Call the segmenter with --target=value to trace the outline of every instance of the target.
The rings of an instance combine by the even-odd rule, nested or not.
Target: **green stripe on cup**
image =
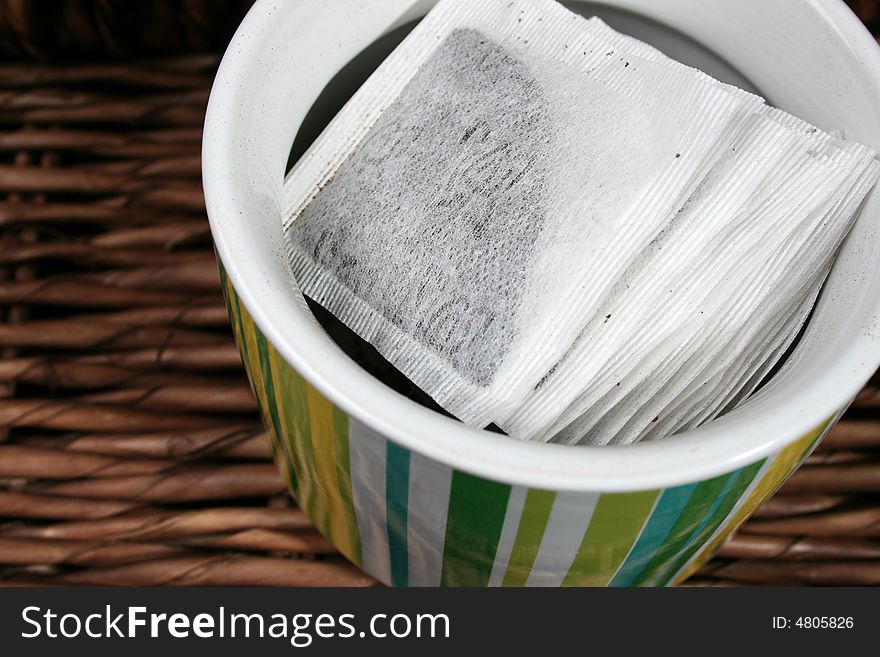
[[[710,506],[701,519],[676,551],[680,555],[690,555],[694,539],[701,534],[707,526],[712,525],[713,520],[718,519],[719,510],[740,475],[739,471],[730,474],[725,480],[723,487],[716,495]],[[657,586],[662,582],[667,581],[675,571],[669,569],[677,562],[680,557],[674,557],[667,560],[658,568],[648,575],[641,585]]]
[[[730,514],[735,506],[759,472],[764,463],[763,460],[739,470],[730,477],[729,484],[719,496],[714,510],[692,534],[686,548],[678,559],[673,561],[656,579],[657,583],[667,584],[672,578],[697,552],[717,530]]]
[[[302,499],[299,493],[298,480],[292,465],[293,461],[284,440],[284,432],[281,422],[278,409],[278,401],[276,397],[274,383],[271,373],[271,368],[266,341],[261,332],[255,331],[259,364],[265,392],[265,401],[269,415],[270,425],[275,437],[275,443],[280,446],[286,462],[293,493],[296,493],[297,500]]]
[[[247,340],[245,333],[241,316],[241,307],[239,297],[235,294],[233,306],[234,310],[233,317],[235,324],[239,348],[242,355],[242,361],[245,367],[246,372],[250,380],[253,378],[251,370],[251,356],[248,349]]]
[[[234,317],[232,303],[233,298],[237,298],[237,294],[229,281],[222,263],[218,258],[217,260],[219,268],[221,284],[221,288],[228,315],[234,335],[235,339],[238,340],[237,330],[235,325],[236,323]]]
[[[674,575],[674,582],[679,583],[687,578],[708,561],[733,531],[742,524],[753,511],[771,495],[786,478],[805,458],[822,437],[825,431],[834,418],[832,417],[814,430],[770,457],[771,462],[760,475],[760,480],[756,482],[745,499],[741,500],[729,518],[725,518],[722,530],[716,532],[683,569]]]
[[[283,382],[289,377],[282,377],[280,372],[276,372],[278,365],[271,345],[262,338],[267,347],[266,360],[266,374],[272,382],[272,390],[274,394],[269,403],[274,405],[278,410],[278,417],[283,433],[279,438],[282,447],[291,467],[296,473],[297,479],[296,500],[302,510],[308,512],[312,484],[307,475],[306,467],[293,445],[297,440],[297,436],[304,431],[308,431],[308,423],[300,416],[294,413],[289,406],[295,399],[285,395],[285,386]],[[285,399],[291,399],[290,403],[285,403]]]
[[[302,400],[298,399],[297,389],[293,376],[284,376],[282,372],[276,371],[280,368],[274,350],[261,333],[256,330],[256,339],[257,349],[265,379],[271,382],[271,396],[268,395],[269,387],[266,388],[269,403],[278,410],[278,419],[281,429],[279,440],[291,470],[295,473],[297,484],[295,492],[297,502],[302,509],[308,512],[310,507],[312,484],[308,476],[306,467],[293,445],[298,442],[300,436],[309,431],[307,418],[297,413],[294,404],[304,403],[304,393]]]
[[[502,529],[511,486],[482,479],[459,471],[454,471],[452,479],[445,536],[441,581],[441,586],[487,586]]]
[[[329,524],[324,502],[318,492],[314,467],[314,458],[310,455],[311,449],[310,436],[311,432],[306,385],[305,381],[293,370],[285,367],[285,363],[271,345],[267,342],[270,369],[281,419],[286,429],[288,453],[293,460],[300,486],[301,505],[324,536],[329,536]]]
[[[537,555],[556,495],[555,491],[548,491],[536,489],[530,489],[526,496],[513,546],[511,551],[502,585],[510,587],[520,587],[525,585]]]
[[[665,564],[683,549],[694,530],[707,514],[731,475],[723,475],[699,483],[696,487],[687,504],[665,539],[652,558],[638,575],[634,578],[632,585],[640,586],[649,584],[657,572],[663,569]]]
[[[601,496],[577,554],[563,582],[562,586],[606,586],[630,552],[660,495],[660,491],[653,490],[630,493],[605,494]]]
[[[246,326],[251,329],[258,342],[263,336],[254,325],[246,310],[243,311],[240,301],[229,281],[221,261],[218,259],[222,291],[228,315],[235,339],[238,345],[246,371],[258,402],[263,423],[269,429],[270,441],[275,463],[286,477],[291,494],[299,500],[298,481],[285,446],[283,425],[279,422],[278,407],[271,378],[267,376],[268,364],[264,359],[265,353],[265,340],[263,339],[263,353],[259,354],[259,372],[255,372],[256,363],[251,363],[243,356],[249,352],[246,331]],[[260,376],[264,394],[260,394],[253,376]]]
[[[404,587],[408,585],[407,519],[409,484],[410,454],[408,450],[388,441],[386,445],[386,524],[389,550],[391,585]]]
[[[263,424],[267,428],[274,460],[295,499],[298,495],[298,484],[296,474],[287,455],[284,443],[284,430],[279,421],[274,394],[270,394],[272,387],[271,378],[267,389],[265,362],[259,357],[258,340],[262,336],[253,323],[247,310],[230,286],[225,295],[227,302],[227,308],[235,336],[238,343],[249,382],[256,398]],[[278,458],[280,450],[282,459]]]
[[[630,585],[661,546],[693,494],[696,484],[689,484],[664,490],[661,495],[638,539],[618,571],[611,580],[610,585],[624,587]]]

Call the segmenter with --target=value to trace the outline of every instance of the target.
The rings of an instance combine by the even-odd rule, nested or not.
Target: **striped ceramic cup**
[[[334,74],[374,40],[426,13],[432,0],[260,0],[245,19],[223,59],[209,104],[202,152],[206,199],[234,330],[280,466],[298,503],[340,551],[379,580],[392,585],[662,585],[680,581],[709,558],[725,538],[794,471],[880,363],[880,235],[877,191],[870,196],[834,267],[806,331],[784,369],[742,408],[697,430],[656,443],[624,447],[589,448],[523,443],[469,428],[415,404],[372,378],[339,350],[311,316],[284,260],[279,200],[289,149],[306,113]],[[841,0],[605,0],[605,4],[632,11],[635,22],[649,18],[703,43],[774,103],[828,129],[844,128],[849,136],[880,148],[880,53],[874,41]]]

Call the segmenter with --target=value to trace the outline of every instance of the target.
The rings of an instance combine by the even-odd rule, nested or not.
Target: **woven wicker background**
[[[291,502],[271,459],[227,324],[203,206],[198,158],[201,123],[218,49],[239,19],[243,2],[86,0],[47,2],[0,0],[0,163],[0,584],[195,585],[373,585],[373,581],[340,558]],[[806,466],[726,545],[719,556],[690,581],[694,584],[880,584],[880,390],[871,385]],[[870,26],[880,19],[874,0],[853,3]]]

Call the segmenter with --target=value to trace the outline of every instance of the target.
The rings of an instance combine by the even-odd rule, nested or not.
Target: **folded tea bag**
[[[646,430],[633,442],[654,439],[674,434],[689,426],[696,427],[736,407],[740,400],[749,396],[788,350],[809,316],[824,280],[824,275],[808,284],[810,288],[798,306],[787,313],[780,312],[776,320],[766,328],[760,340],[760,345],[737,354],[729,369],[715,374],[711,378],[701,377],[695,380],[661,411],[663,415]]]
[[[604,306],[562,359],[528,396],[512,416],[498,420],[498,424],[513,436],[546,439],[586,409],[608,390],[610,399],[627,392],[619,384],[629,362],[640,355],[630,343],[634,331],[659,336],[661,327],[656,326],[656,319],[644,313],[658,309],[651,299],[663,299],[665,288],[676,288],[675,276],[684,274],[694,282],[695,257],[701,253],[713,267],[720,267],[733,251],[722,244],[721,250],[707,251],[707,240],[713,228],[724,227],[732,218],[723,213],[734,211],[730,203],[756,195],[756,181],[764,181],[772,170],[785,174],[791,165],[792,156],[808,157],[810,149],[832,154],[843,151],[849,155],[839,155],[851,166],[864,166],[873,157],[873,151],[862,145],[838,140],[799,119],[777,109],[763,107],[738,130],[727,155],[702,185],[704,197],[695,210],[693,197],[689,214],[676,220],[678,231],[652,243],[653,261],[656,271],[638,260],[631,269],[635,273],[620,279],[616,293],[605,299]],[[678,288],[670,302],[686,311],[690,299]],[[714,176],[715,181],[727,182],[727,187],[716,185],[708,199],[705,191]],[[752,218],[765,224],[771,219],[759,213]],[[777,185],[791,185],[793,181],[777,180]],[[725,275],[719,270],[711,273],[716,279]],[[641,283],[631,280],[632,275],[640,276]],[[752,232],[752,238],[760,239],[760,232]],[[572,401],[580,395],[578,403]]]
[[[586,48],[588,23],[549,1],[476,3],[448,0],[440,3],[366,83],[292,172],[285,186],[287,235],[291,263],[302,290],[356,331],[447,410],[466,422],[480,427],[510,413],[561,356],[623,270],[668,222],[721,153],[716,145],[759,101],[673,62],[615,58],[612,52]]]
[[[695,427],[736,407],[749,397],[786,352],[804,324],[814,304],[843,238],[850,228],[859,204],[870,189],[871,182],[877,179],[880,163],[871,160],[865,173],[847,195],[833,217],[829,218],[826,228],[807,243],[793,257],[795,261],[808,263],[813,274],[804,274],[804,283],[789,296],[800,300],[791,311],[779,310],[776,324],[782,327],[774,331],[774,322],[768,320],[767,327],[748,349],[736,344],[727,347],[728,354],[719,364],[723,374],[716,376],[714,387],[704,388],[708,383],[693,382],[681,396],[687,399],[688,405],[679,402],[679,407],[665,411],[671,418],[672,432]],[[652,428],[643,438],[650,439],[669,435],[669,428]],[[792,276],[798,275],[796,267],[791,269]]]
[[[754,113],[733,138],[729,148],[678,215],[618,282],[616,293],[605,299],[604,306],[541,385],[534,389],[513,416],[498,423],[514,437],[547,437],[604,395],[627,394],[623,380],[627,370],[657,344],[683,330],[680,326],[697,307],[700,313],[696,321],[711,316],[712,307],[700,303],[714,283],[724,279],[738,253],[750,258],[755,244],[764,242],[761,227],[766,224],[766,210],[756,203],[762,199],[780,202],[777,192],[790,176],[789,172],[798,159],[808,160],[805,138],[783,128],[770,118]],[[789,185],[786,191],[792,199],[797,192]],[[738,241],[732,241],[732,230],[742,235]]]
[[[660,349],[629,378],[639,386],[622,397],[612,388],[600,404],[581,400],[580,406],[566,411],[568,418],[586,408],[582,416],[552,438],[558,442],[597,444],[634,442],[653,435],[664,435],[688,425],[694,426],[724,410],[731,395],[742,392],[736,383],[739,370],[747,370],[750,381],[757,371],[765,371],[783,352],[797,332],[806,316],[803,306],[811,305],[855,210],[854,200],[861,200],[878,173],[876,162],[850,158],[842,152],[831,158],[805,152],[807,168],[814,170],[811,180],[788,181],[788,190],[800,190],[797,198],[783,205],[785,213],[774,220],[772,213],[761,213],[762,220],[773,223],[783,217],[804,219],[789,224],[790,237],[785,240],[779,230],[750,247],[751,257],[726,279],[730,283],[712,289],[711,294],[728,302],[693,320],[699,324],[705,316],[715,319],[693,331],[688,341],[681,334],[671,343],[677,351],[657,366],[656,361],[664,352]],[[808,199],[822,196],[817,192],[824,185],[845,195],[841,200],[834,195],[809,211]],[[798,321],[784,322],[793,309],[791,299],[796,299]],[[677,408],[683,397],[691,402],[683,411]],[[850,168],[840,167],[834,160],[846,159]],[[787,332],[783,337],[777,333],[780,323]],[[762,375],[745,394],[750,393]],[[752,235],[761,233],[751,228]]]
[[[791,311],[791,301],[804,299],[812,306],[821,283],[827,275],[842,238],[848,231],[857,206],[877,176],[877,162],[870,161],[852,170],[840,191],[841,197],[828,212],[816,212],[813,226],[798,226],[792,239],[786,241],[777,257],[770,257],[776,262],[774,270],[767,269],[756,277],[762,284],[753,286],[752,302],[735,310],[743,319],[731,323],[726,333],[731,338],[726,342],[708,331],[703,337],[712,336],[712,342],[696,346],[687,365],[674,373],[655,400],[641,411],[641,416],[628,414],[626,429],[616,433],[615,441],[632,442],[648,437],[652,433],[650,423],[672,412],[673,401],[683,396],[691,398],[690,407],[676,413],[680,423],[674,430],[696,426],[716,416],[726,408],[731,397],[741,398],[751,393],[758,381],[754,381],[749,390],[738,390],[740,370],[765,369],[776,362],[771,352],[777,352],[782,343],[791,343],[806,316],[803,306],[796,311],[801,318],[800,322],[787,328],[789,335],[766,337]],[[714,388],[707,383],[717,377],[717,372],[723,375]]]

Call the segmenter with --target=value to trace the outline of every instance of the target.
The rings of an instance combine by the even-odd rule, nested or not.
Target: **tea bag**
[[[698,381],[691,384],[680,396],[687,400],[687,404],[680,401],[676,407],[665,412],[670,418],[668,424],[673,432],[696,427],[738,406],[749,397],[786,352],[804,324],[814,304],[843,238],[849,230],[859,205],[878,175],[879,163],[871,159],[864,173],[842,201],[834,216],[827,219],[827,225],[799,250],[792,258],[797,262],[807,263],[811,273],[804,274],[804,283],[790,296],[797,300],[789,311],[779,310],[777,324],[782,326],[774,331],[773,322],[768,320],[767,326],[748,349],[733,344],[727,347],[728,353],[719,364],[722,374],[714,376],[715,384],[707,390]],[[653,439],[667,435],[671,429],[660,425],[644,435],[643,439]],[[798,270],[792,266],[791,271],[796,275]]]
[[[851,168],[843,185],[833,197],[830,211],[816,213],[813,225],[800,225],[774,258],[775,268],[759,276],[762,285],[756,285],[751,304],[735,311],[743,318],[726,332],[731,336],[723,348],[716,341],[696,347],[687,366],[676,371],[659,396],[638,415],[629,414],[625,430],[617,433],[616,441],[633,442],[647,437],[667,435],[650,427],[651,419],[673,414],[673,431],[696,426],[716,416],[726,408],[731,397],[742,399],[753,391],[760,379],[751,383],[751,389],[743,390],[738,382],[742,370],[754,372],[764,370],[776,362],[772,353],[780,355],[779,348],[793,339],[806,316],[802,299],[811,306],[829,270],[841,241],[850,228],[857,206],[877,177],[877,162],[863,160]],[[792,311],[792,303],[801,305],[796,311],[801,323],[787,326],[788,335],[767,337]],[[674,400],[684,396],[690,398],[690,407],[674,411]],[[720,382],[713,387],[707,385],[718,373],[722,374]],[[826,162],[840,161],[838,157],[831,156]]]
[[[664,360],[662,366],[645,365],[630,378],[638,385],[625,396],[608,393],[602,403],[594,404],[552,440],[592,444],[625,443],[662,436],[699,425],[729,407],[731,398],[744,399],[783,353],[806,318],[843,236],[848,230],[856,207],[877,177],[877,163],[840,152],[831,157],[806,153],[819,177],[793,186],[801,190],[802,198],[785,207],[787,215],[796,218],[788,209],[799,203],[804,219],[791,225],[789,238],[780,240],[784,233],[765,236],[748,262],[743,263],[727,287],[733,294],[715,288],[711,294],[736,301],[725,310],[718,307],[709,315],[716,320],[694,332],[689,341],[679,337],[673,344],[679,350]],[[827,182],[835,193],[809,213],[803,201],[816,192],[815,186]],[[840,159],[848,161],[848,168],[839,166]],[[736,294],[735,285],[745,286]]]
[[[481,427],[514,412],[525,396],[563,355],[620,276],[675,215],[724,150],[724,139],[761,101],[669,60],[615,57],[586,27],[589,23],[548,0],[526,2],[445,0],[437,6],[359,91],[291,173],[285,184],[285,227],[291,265],[303,292],[317,301],[370,343],[442,406],[466,423]]]
[[[619,281],[614,292],[605,299],[603,307],[544,381],[528,396],[516,413],[498,424],[516,437],[548,437],[560,426],[582,412],[613,387],[612,393],[625,394],[627,389],[622,380],[632,364],[674,331],[706,295],[709,286],[729,273],[736,253],[750,254],[753,243],[761,239],[760,223],[764,218],[763,212],[746,213],[750,204],[773,197],[797,158],[806,158],[804,140],[767,117],[754,113],[734,135],[727,151],[671,223]],[[737,226],[744,237],[738,242],[731,242],[731,232]],[[703,315],[710,309],[700,307]]]
[[[753,196],[757,184],[773,169],[784,176],[791,165],[791,157],[806,156],[811,149],[844,159],[844,166],[864,166],[874,155],[870,148],[851,142],[844,142],[781,110],[763,107],[744,124],[732,138],[727,155],[701,186],[704,198],[695,212],[693,197],[689,202],[692,210],[686,217],[679,216],[670,229],[676,232],[657,240],[649,247],[655,253],[643,256],[654,261],[654,269],[639,264],[618,283],[617,290],[605,299],[603,309],[593,320],[562,359],[527,397],[515,414],[498,422],[513,436],[545,439],[585,410],[612,386],[619,389],[610,392],[606,399],[625,394],[628,389],[620,384],[629,362],[638,356],[632,345],[632,332],[649,328],[658,336],[661,328],[650,313],[658,309],[652,300],[663,300],[666,287],[675,288],[675,275],[684,275],[694,280],[694,267],[700,263],[692,258],[701,253],[712,256],[701,260],[715,267],[722,266],[733,250],[723,246],[713,251],[707,250],[711,231],[731,220],[731,205],[737,198],[730,189],[739,190],[740,195]],[[689,299],[678,289],[671,301],[686,309]],[[709,198],[704,196],[713,176],[716,182],[728,179],[728,188],[716,184]],[[753,220],[765,223],[771,218],[758,215]],[[719,278],[726,273],[716,269],[711,275]],[[762,165],[755,169],[755,157]],[[787,184],[783,178],[776,185]]]

